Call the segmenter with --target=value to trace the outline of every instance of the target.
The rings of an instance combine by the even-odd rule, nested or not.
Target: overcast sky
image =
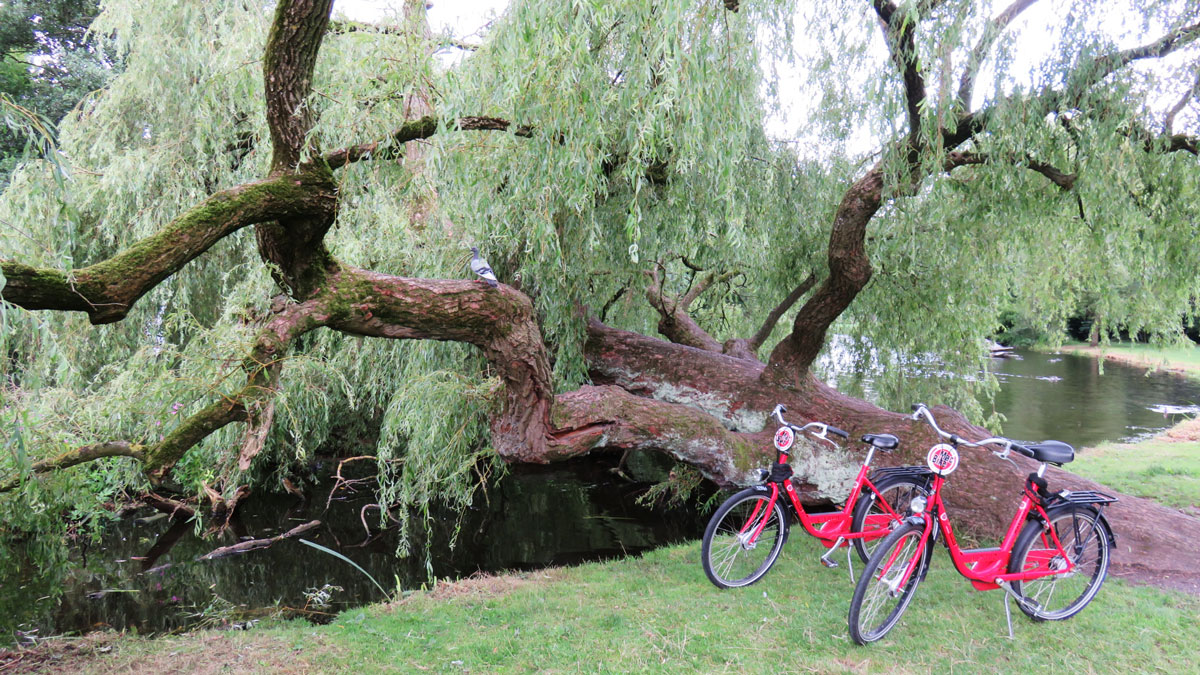
[[[429,3],[428,16],[431,28],[435,32],[441,32],[449,29],[457,38],[467,37],[477,32],[508,6],[510,0],[435,0]],[[336,0],[333,12],[343,14],[353,19],[365,21],[378,20],[379,17],[399,13],[402,6],[402,0]]]
[[[1054,46],[1056,34],[1065,20],[1058,2],[1038,3],[1021,15],[1009,29],[1024,36],[1016,67],[1009,74],[1031,71],[1048,57]],[[510,0],[433,0],[429,4],[428,17],[432,30],[437,33],[448,31],[455,37],[469,40],[478,34],[509,5]],[[780,73],[779,91],[784,113],[768,119],[768,133],[777,138],[794,138],[804,135],[804,121],[812,106],[820,103],[814,100],[803,100],[793,93],[803,90],[805,73],[784,71]],[[1145,42],[1137,0],[1115,0],[1107,13],[1111,20],[1105,22],[1105,31],[1123,48]],[[333,12],[361,21],[386,21],[400,12],[404,0],[336,0]],[[803,52],[810,37],[797,31],[794,47],[798,52]],[[1183,93],[1168,93],[1161,106],[1164,110]],[[869,139],[860,138],[852,144],[874,144]],[[1152,26],[1149,31],[1157,35],[1163,26]],[[1181,116],[1181,120],[1190,118],[1196,113],[1188,111]],[[882,55],[885,48],[881,39],[878,45]],[[987,81],[986,68],[979,81]],[[446,55],[447,62],[453,61],[456,55]],[[1150,69],[1158,66],[1145,64]],[[1031,25],[1040,29],[1030,30]]]

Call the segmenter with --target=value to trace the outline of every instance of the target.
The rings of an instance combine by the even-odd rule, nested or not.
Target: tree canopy
[[[982,412],[957,375],[982,367],[983,343],[1013,306],[1053,329],[1086,300],[1106,325],[1170,336],[1196,311],[1198,270],[1196,138],[1200,7],[1193,2],[1076,3],[1033,21],[1036,2],[931,1],[793,4],[696,0],[515,1],[459,63],[441,66],[419,2],[406,2],[392,19],[369,25],[331,17],[329,0],[136,3],[108,1],[90,30],[110,38],[125,70],[62,121],[59,145],[70,179],[58,182],[42,160],[24,163],[0,199],[5,389],[0,487],[23,495],[0,500],[9,527],[34,527],[66,505],[83,512],[121,492],[168,487],[223,500],[247,482],[270,485],[321,449],[357,444],[380,459],[382,503],[420,504],[436,491],[467,499],[476,476],[500,460],[545,462],[605,449],[662,450],[713,479],[736,483],[759,457],[771,399],[798,401],[851,429],[885,419],[819,385],[819,355],[834,332],[861,365],[881,369],[881,404],[895,406],[931,389],[978,420]],[[803,74],[785,100],[809,102],[800,143],[782,142],[769,132],[784,69]],[[466,251],[473,244],[483,250],[503,284],[497,291],[467,280]],[[809,481],[831,495],[841,478],[814,462]],[[916,376],[911,364],[932,359],[951,377]],[[791,54],[793,36],[804,36],[805,51]]]

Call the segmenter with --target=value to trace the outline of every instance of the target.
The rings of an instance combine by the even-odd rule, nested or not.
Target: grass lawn
[[[401,602],[347,611],[329,626],[314,626],[295,621],[238,632],[202,632],[156,639],[122,636],[92,637],[25,654],[28,662],[62,672],[479,672],[680,672],[963,672],[1037,670],[1047,672],[1187,671],[1194,668],[1200,636],[1200,598],[1109,580],[1089,607],[1068,622],[1032,623],[1014,608],[1015,640],[1008,640],[1000,591],[976,592],[954,570],[943,549],[935,557],[933,569],[898,626],[883,641],[858,648],[847,638],[846,615],[853,587],[844,570],[826,570],[818,564],[819,544],[796,530],[773,570],[760,583],[744,589],[721,591],[710,585],[699,566],[699,542],[656,550],[639,558],[456,582],[410,595]]]
[[[1062,351],[1102,357],[1152,369],[1162,369],[1200,378],[1200,346],[1188,345],[1173,347],[1157,347],[1149,344],[1131,343],[1113,343],[1093,348],[1082,342],[1070,342],[1059,347]]]
[[[1074,462],[1066,467],[1073,472],[1133,495],[1152,499],[1200,517],[1200,420],[1193,419],[1180,424],[1155,439],[1134,444],[1107,443],[1078,453]]]

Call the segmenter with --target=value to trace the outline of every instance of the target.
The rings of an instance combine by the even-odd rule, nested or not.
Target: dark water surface
[[[1036,441],[1055,439],[1070,443],[1078,449],[1113,440],[1133,441],[1150,437],[1182,420],[1184,414],[1196,415],[1200,410],[1200,381],[1165,372],[1149,373],[1144,369],[1074,354],[1054,354],[1017,350],[1015,358],[993,359],[992,363],[1001,386],[995,397],[995,409],[1006,417],[1001,433],[1015,439]]]
[[[201,539],[191,523],[174,523],[149,511],[113,522],[98,543],[29,541],[17,547],[15,573],[0,568],[0,645],[26,635],[44,636],[106,628],[158,633],[189,626],[240,623],[278,608],[317,610],[308,597],[322,588],[329,592],[328,614],[380,599],[384,596],[367,576],[335,557],[289,538],[266,549],[214,560],[196,560],[214,549],[248,538],[267,538],[317,518],[323,525],[300,536],[337,551],[367,570],[388,591],[419,588],[433,579],[460,578],[479,571],[526,570],[634,554],[656,546],[699,538],[707,519],[695,502],[671,509],[651,509],[634,504],[649,484],[625,481],[592,461],[551,467],[518,467],[475,499],[473,507],[464,511],[442,508],[427,529],[419,529],[412,538],[414,556],[396,557],[396,532],[379,530],[377,512],[367,509],[370,532],[364,529],[362,511],[373,500],[369,487],[354,495],[341,494],[326,510],[327,483],[303,502],[293,496],[255,495],[238,507],[238,519],[222,539]],[[1200,383],[1166,373],[1147,376],[1142,369],[1108,363],[1084,356],[1018,351],[1018,358],[994,360],[1001,386],[994,409],[1008,417],[1001,433],[1022,440],[1058,439],[1082,448],[1106,440],[1137,439],[1175,424],[1182,413],[1200,404]],[[633,456],[630,466],[648,480],[665,468],[646,465],[650,460]]]
[[[516,467],[496,486],[476,496],[475,506],[464,512],[442,509],[429,528],[413,537],[414,556],[397,558],[395,531],[379,531],[377,511],[368,511],[369,535],[361,521],[361,509],[373,501],[369,491],[336,500],[325,510],[325,491],[304,502],[290,495],[250,497],[238,509],[239,518],[224,538],[203,540],[189,523],[172,523],[148,510],[113,523],[99,543],[71,546],[69,563],[45,566],[55,571],[43,574],[31,558],[15,576],[0,576],[0,646],[25,634],[44,636],[106,628],[158,633],[187,626],[241,623],[274,608],[310,608],[305,593],[332,585],[330,613],[384,598],[369,578],[342,560],[289,538],[269,548],[212,560],[196,560],[205,553],[245,538],[267,538],[317,518],[323,525],[299,536],[337,551],[368,571],[385,590],[416,589],[434,579],[460,578],[480,571],[525,570],[624,556],[658,546],[699,538],[707,521],[695,504],[672,509],[640,507],[633,502],[648,485],[630,483],[595,465],[581,463],[550,468]],[[37,541],[28,543],[28,550],[43,549]],[[432,554],[428,564],[423,553],[427,543]]]

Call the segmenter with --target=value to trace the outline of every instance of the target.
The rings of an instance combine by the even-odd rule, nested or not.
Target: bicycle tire
[[[1053,540],[1043,534],[1049,531],[1044,525],[1052,526],[1064,550],[1078,569],[1072,572],[1023,582],[1013,581],[1011,587],[1019,597],[1033,601],[1037,605],[1029,605],[1023,601],[1017,603],[1021,610],[1035,621],[1065,620],[1080,612],[1094,597],[1105,580],[1110,560],[1112,535],[1108,525],[1095,508],[1084,505],[1070,504],[1047,510],[1049,524],[1044,524],[1040,519],[1028,522],[1016,538],[1007,571],[1014,573],[1029,569],[1037,569],[1042,563],[1035,552],[1044,551],[1040,557],[1050,556],[1055,549]],[[1063,564],[1060,556],[1052,556],[1047,563],[1052,567]]]
[[[778,498],[768,515],[761,512],[770,498],[770,493],[761,488],[749,488],[733,495],[720,506],[708,523],[703,537],[701,553],[703,567],[706,575],[713,584],[722,589],[747,586],[761,579],[770,569],[778,558],[788,533],[788,519]],[[753,514],[756,524],[764,517],[769,518],[755,543],[747,546],[741,532],[752,525],[748,521]],[[756,506],[760,513],[754,514]]]
[[[860,494],[853,507],[850,532],[855,533],[862,532],[865,526],[869,523],[868,518],[885,516],[886,512],[877,506],[880,499],[885,500],[898,515],[905,516],[913,496],[929,496],[929,479],[913,476],[901,475],[883,479],[875,485],[877,492],[865,490]],[[868,562],[873,551],[881,541],[882,537],[868,541],[860,538],[851,540],[856,552],[863,563]],[[888,529],[894,529],[900,522],[894,520],[887,524]]]
[[[922,579],[929,560],[927,550],[931,543],[927,538],[923,548],[921,543],[926,525],[907,522],[902,524],[885,537],[876,548],[857,582],[848,615],[849,633],[856,644],[864,645],[884,637],[897,623],[911,601]],[[917,566],[903,586],[892,590],[915,558]]]

